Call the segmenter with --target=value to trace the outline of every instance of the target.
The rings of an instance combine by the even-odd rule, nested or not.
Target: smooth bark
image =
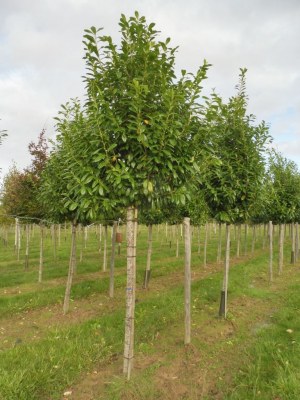
[[[219,312],[219,316],[222,317],[226,318],[227,314],[227,309],[228,287],[229,270],[230,260],[230,225],[226,225],[226,250],[225,255],[224,270],[223,283],[222,287],[220,305]]]
[[[126,228],[127,244],[127,276],[126,299],[125,333],[123,367],[123,372],[127,379],[130,379],[134,355],[134,325],[135,303],[136,275],[136,248],[137,226],[137,208],[132,207],[128,207],[127,212],[127,224]]]
[[[72,282],[74,273],[74,269],[76,265],[76,224],[72,223],[71,245],[71,247],[69,266],[68,275],[65,294],[63,308],[63,313],[65,314],[67,313],[69,309],[70,297]]]
[[[190,222],[190,218],[184,218],[183,227],[184,225],[184,230],[185,252],[185,264],[184,268],[185,272],[184,290],[185,324],[185,334],[184,343],[189,344],[191,340],[191,247]]]

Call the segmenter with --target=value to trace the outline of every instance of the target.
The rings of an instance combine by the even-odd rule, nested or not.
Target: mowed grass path
[[[92,234],[84,251],[83,262],[78,264],[78,276],[81,280],[73,286],[72,323],[68,328],[62,321],[60,306],[64,290],[62,276],[66,273],[68,242],[59,250],[56,265],[57,273],[47,275],[45,269],[45,287],[38,289],[32,277],[36,277],[36,267],[21,273],[10,259],[0,263],[4,274],[9,269],[20,276],[30,273],[23,282],[17,285],[18,294],[3,294],[1,299],[11,300],[1,307],[1,338],[5,341],[5,323],[15,315],[17,319],[22,317],[22,313],[41,312],[41,324],[47,325],[50,305],[57,314],[57,324],[51,324],[34,340],[22,340],[2,350],[0,362],[0,399],[61,399],[65,390],[71,388],[73,399],[98,399],[211,398],[224,398],[228,396],[239,396],[238,390],[244,390],[243,396],[231,398],[255,398],[267,391],[257,384],[255,393],[246,394],[245,388],[253,384],[242,380],[250,376],[246,366],[234,357],[246,348],[253,349],[253,342],[265,329],[269,329],[269,322],[264,323],[247,336],[251,323],[268,317],[270,309],[284,306],[284,301],[278,302],[278,294],[292,290],[296,291],[298,280],[295,267],[270,286],[268,282],[267,267],[268,263],[267,250],[261,251],[262,238],[258,237],[257,250],[251,259],[241,258],[230,271],[230,298],[231,303],[228,321],[216,319],[222,275],[217,266],[210,263],[216,259],[216,235],[212,230],[208,250],[208,265],[205,273],[202,263],[202,254],[198,255],[197,231],[194,235],[193,262],[194,280],[192,289],[193,295],[193,344],[186,349],[183,345],[183,284],[182,241],[180,249],[181,257],[175,258],[175,237],[166,238],[162,229],[154,244],[153,265],[153,277],[149,292],[139,289],[136,307],[136,338],[137,364],[132,381],[128,384],[123,380],[121,372],[124,325],[125,260],[122,254],[117,259],[117,285],[116,299],[110,302],[107,296],[108,278],[101,272],[101,260],[97,246],[98,238]],[[146,229],[142,228],[139,237],[138,286],[141,287],[146,256]],[[90,311],[93,307],[98,314],[89,313],[82,319],[84,301],[88,301]],[[220,356],[232,352],[232,365],[229,369],[225,362],[229,356]],[[221,370],[226,364],[226,374],[212,372]],[[7,285],[3,290],[9,292],[15,286]],[[254,350],[247,352],[247,357],[252,360]],[[84,277],[92,274],[94,279],[85,281]],[[180,366],[184,363],[184,373],[180,376]],[[234,306],[243,308],[236,315]],[[204,239],[202,232],[201,241],[201,253]],[[236,250],[232,240],[232,254]],[[255,382],[260,382],[254,373]],[[22,284],[26,291],[22,294]],[[30,284],[35,291],[30,292]],[[102,304],[99,309],[100,295]],[[225,376],[227,384],[223,386]]]

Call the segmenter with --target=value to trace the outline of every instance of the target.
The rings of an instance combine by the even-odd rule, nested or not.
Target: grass
[[[289,286],[281,303],[280,310],[272,315],[271,322],[257,333],[255,345],[246,351],[247,363],[247,367],[242,370],[235,379],[235,386],[232,393],[227,395],[226,399],[230,400],[245,399],[269,399],[296,400],[300,398],[300,386],[299,382],[300,374],[300,361],[299,357],[300,345],[300,298],[299,293],[300,289],[299,278],[297,283]]]
[[[82,400],[80,388],[85,376],[96,368],[107,374],[107,382],[101,381],[98,385],[101,391],[94,399],[180,399],[253,399],[299,399],[299,363],[297,353],[300,340],[299,318],[300,300],[297,296],[300,284],[297,278],[292,285],[284,278],[280,278],[276,288],[269,285],[267,272],[268,256],[257,243],[255,257],[236,261],[230,271],[228,322],[216,319],[223,272],[209,265],[204,277],[202,263],[202,254],[198,255],[197,237],[194,237],[192,271],[198,272],[192,285],[192,326],[193,347],[186,349],[183,345],[183,277],[179,273],[182,269],[183,243],[179,243],[181,258],[175,258],[174,237],[171,246],[162,234],[155,236],[151,291],[139,291],[135,317],[136,339],[136,357],[147,361],[142,368],[135,371],[129,383],[124,380],[115,364],[121,363],[124,331],[124,302],[114,300],[100,315],[79,320],[67,327],[59,324],[61,316],[57,315],[58,322],[35,340],[26,341],[1,351],[0,364],[0,400],[52,400],[61,399],[64,390],[77,384],[78,388],[74,398]],[[31,268],[27,271],[21,271],[21,263],[13,260],[15,256],[11,249],[3,247],[3,257],[0,261],[0,272],[3,276],[2,287],[9,292],[0,297],[1,325],[9,324],[10,318],[28,311],[38,309],[44,314],[46,305],[61,304],[64,293],[64,281],[67,271],[69,240],[62,242],[56,263],[52,259],[51,241],[49,234],[45,250],[45,281],[40,287],[36,284],[37,272],[38,250],[39,237],[37,233],[31,243]],[[83,262],[78,264],[78,281],[73,284],[72,297],[79,308],[81,299],[89,299],[93,305],[93,294],[105,294],[108,287],[108,276],[100,272],[102,255],[97,250],[100,239],[91,234],[86,249],[79,245],[78,252],[83,251]],[[137,283],[141,287],[146,256],[146,229],[142,227],[139,236]],[[180,381],[181,389],[176,381],[164,388],[159,378],[165,368],[170,370],[179,363],[183,363],[183,373]],[[277,310],[269,322],[253,334],[251,330],[251,316],[263,317],[266,303]],[[116,290],[119,298],[125,287],[125,256],[122,248],[122,255],[117,257],[116,272]],[[208,264],[216,259],[216,236],[212,230],[208,253]],[[246,300],[251,305],[265,305],[254,313],[250,308],[242,309],[240,305]],[[227,375],[226,386],[221,379],[214,384],[216,374],[225,369]],[[199,372],[202,377],[208,376],[210,390],[204,390],[206,383],[199,381]],[[247,362],[241,365],[239,358],[242,354]],[[233,332],[228,330],[237,324],[240,328]],[[10,294],[10,289],[16,289],[17,294]],[[178,391],[178,397],[174,397],[172,390]],[[236,252],[233,240],[232,253]],[[228,362],[232,362],[232,368],[228,368]],[[97,275],[91,280],[90,273]],[[201,239],[203,245],[203,231]]]

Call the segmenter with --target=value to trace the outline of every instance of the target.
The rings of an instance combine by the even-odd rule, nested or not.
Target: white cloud
[[[103,0],[9,0],[0,0],[0,50],[1,54],[0,79],[0,129],[7,129],[9,135],[0,147],[0,167],[5,173],[14,158],[21,168],[28,163],[27,144],[36,139],[43,126],[47,124],[49,136],[53,134],[53,118],[61,105],[71,97],[80,96],[83,91],[82,76],[84,72],[82,37],[84,29],[93,25],[104,28],[104,32],[118,40],[119,36],[118,21],[122,12],[129,16],[136,8],[151,22],[155,22],[163,37],[171,37],[173,46],[180,45],[177,60],[178,69],[195,70],[205,58],[214,65],[209,72],[209,78],[205,84],[205,91],[210,92],[212,87],[225,97],[233,94],[240,67],[248,67],[247,88],[250,100],[249,109],[259,120],[263,119],[271,123],[271,133],[279,147],[288,156],[297,157],[300,141],[298,112],[300,104],[299,86],[300,56],[300,2],[296,0],[256,0],[250,1],[218,0],[191,0],[183,2],[178,0],[142,0],[135,2],[128,0],[115,0],[110,3]]]

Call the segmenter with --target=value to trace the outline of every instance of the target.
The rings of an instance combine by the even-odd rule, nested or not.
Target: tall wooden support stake
[[[241,239],[241,224],[238,224],[237,237],[237,243],[236,256],[239,257],[240,255]]]
[[[217,259],[217,263],[220,263],[221,261],[222,244],[222,225],[220,222],[218,225],[218,242]]]
[[[88,248],[87,247],[88,233],[88,228],[86,225],[84,228],[84,249]]]
[[[227,312],[227,307],[228,279],[229,274],[230,254],[230,225],[226,225],[226,249],[224,267],[224,272],[223,283],[222,287],[220,305],[219,312],[219,316],[222,317],[226,318]]]
[[[124,354],[123,372],[129,381],[133,363],[134,351],[134,324],[135,302],[136,274],[136,248],[137,226],[137,209],[133,207],[128,207],[127,212],[127,230],[126,234],[127,238],[127,276],[126,299],[125,333]]]
[[[183,224],[184,228],[185,253],[185,270],[184,293],[185,315],[185,334],[184,343],[189,344],[191,340],[191,251],[190,218],[184,218]]]
[[[203,261],[204,267],[205,268],[207,264],[207,250],[208,234],[208,223],[206,223],[205,226],[205,233],[204,250],[204,257]]]
[[[295,224],[295,262],[298,262],[299,250],[299,225],[297,221]]]
[[[248,252],[248,224],[245,224],[244,239],[244,255],[246,256]]]
[[[106,224],[104,227],[104,236],[103,253],[103,271],[106,271],[107,267],[107,242],[108,232],[108,228]]]
[[[58,224],[58,246],[60,249],[61,245],[61,224]]]
[[[18,244],[18,229],[19,219],[17,218],[15,218],[15,250],[17,254]]]
[[[99,224],[99,241],[98,250],[99,254],[101,253],[101,249],[102,233],[102,224]]]
[[[278,270],[279,274],[281,274],[283,270],[283,252],[284,234],[284,226],[285,225],[281,224],[279,226],[279,253],[278,266]]]
[[[291,224],[291,239],[292,243],[291,258],[291,264],[295,264],[295,225],[293,221]]]
[[[180,257],[179,256],[179,227],[177,223],[176,228],[176,258]]]
[[[26,271],[29,267],[29,248],[30,232],[30,227],[28,223],[26,225],[26,240],[25,257],[25,269]]]
[[[118,222],[114,221],[112,231],[112,243],[111,250],[110,269],[110,275],[109,292],[109,296],[111,299],[114,295],[114,275],[115,257],[115,253],[116,237],[117,227],[117,223]]]
[[[73,277],[74,271],[76,264],[76,224],[72,223],[71,245],[71,247],[69,266],[68,275],[65,294],[63,308],[63,313],[65,314],[68,312],[69,308],[70,296]]]
[[[200,255],[201,247],[201,237],[200,233],[201,227],[202,226],[198,225],[198,244],[197,251],[198,255]]]
[[[273,280],[273,226],[272,221],[269,221],[269,279],[271,283]]]
[[[263,236],[262,247],[263,251],[265,249],[266,237],[266,225],[264,222],[263,227]]]
[[[150,282],[151,268],[151,264],[152,246],[152,233],[153,227],[151,223],[148,227],[148,237],[147,256],[147,260],[145,273],[144,278],[144,283],[143,287],[146,289],[148,288],[149,280]]]
[[[53,226],[53,252],[54,260],[56,263],[57,257],[57,226],[55,223]]]
[[[40,228],[40,252],[39,263],[39,267],[38,282],[40,283],[42,282],[43,264],[43,247],[44,241],[44,227],[41,223]]]
[[[252,257],[254,254],[255,249],[256,237],[256,227],[257,226],[253,225],[252,230],[252,238],[251,253]]]

